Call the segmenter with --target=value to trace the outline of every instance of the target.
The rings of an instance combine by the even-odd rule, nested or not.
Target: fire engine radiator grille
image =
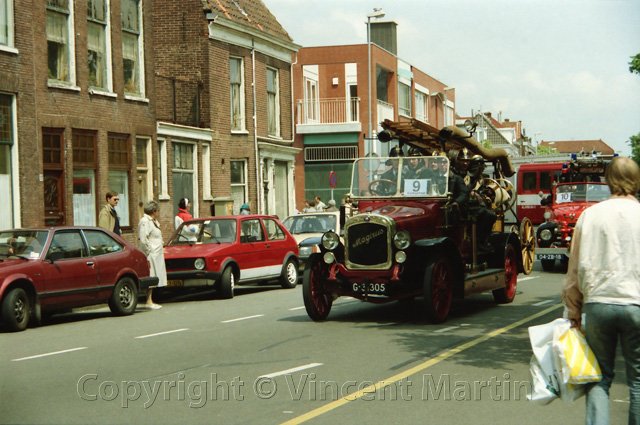
[[[305,161],[310,162],[332,161],[349,160],[355,160],[358,156],[358,146],[333,146],[331,147],[308,147],[304,149]]]
[[[389,231],[388,227],[382,224],[369,222],[365,222],[352,225],[348,228],[348,240],[345,240],[347,261],[352,267],[361,267],[376,268],[387,267],[390,259],[390,246],[388,240]]]

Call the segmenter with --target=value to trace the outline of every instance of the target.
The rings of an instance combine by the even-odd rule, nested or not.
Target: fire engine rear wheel
[[[533,225],[530,219],[524,218],[520,227],[520,235],[522,250],[523,267],[525,275],[529,275],[532,270],[535,257],[535,233]]]
[[[424,301],[428,317],[434,323],[441,323],[445,321],[448,315],[451,306],[453,295],[453,283],[454,281],[450,263],[445,256],[441,255],[430,261],[425,271],[424,282]]]
[[[518,268],[516,251],[512,244],[509,243],[505,250],[505,266],[505,287],[492,291],[495,302],[501,304],[511,303],[514,299],[516,294]]]
[[[541,263],[543,270],[549,272],[554,270],[555,264],[555,260],[541,260]]]
[[[310,259],[305,269],[303,277],[303,298],[306,310],[310,318],[315,321],[324,321],[328,316],[332,306],[333,300],[332,294],[326,291],[325,286],[328,273],[327,266],[323,264],[320,256],[310,257]]]

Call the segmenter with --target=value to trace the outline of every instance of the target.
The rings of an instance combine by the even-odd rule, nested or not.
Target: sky
[[[383,19],[398,23],[398,57],[450,87],[456,87],[456,114],[469,117],[472,111],[490,111],[495,118],[501,112],[502,118],[522,122],[526,133],[533,141],[602,140],[622,155],[630,156],[629,137],[640,133],[640,75],[629,73],[630,57],[640,53],[640,0],[262,0],[297,44],[303,47],[312,46],[366,44],[366,15],[381,7],[386,14]]]

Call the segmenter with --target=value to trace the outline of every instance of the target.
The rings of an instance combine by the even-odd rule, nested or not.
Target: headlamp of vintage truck
[[[550,241],[553,235],[550,229],[543,229],[540,233],[540,238],[545,241]]]
[[[329,251],[331,251],[337,248],[339,244],[339,236],[334,232],[330,231],[325,233],[322,237],[322,244],[325,249]]]
[[[403,250],[409,247],[411,243],[411,237],[408,231],[404,230],[402,230],[395,234],[393,241],[396,248],[400,250]]]

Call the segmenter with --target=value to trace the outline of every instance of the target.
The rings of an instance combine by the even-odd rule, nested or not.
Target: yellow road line
[[[424,370],[465,350],[511,330],[534,319],[544,315],[558,308],[562,307],[562,304],[557,304],[544,310],[499,329],[493,331],[473,340],[453,348],[427,361],[405,371],[339,399],[283,423],[281,425],[296,425],[307,421],[355,400],[359,399],[367,394],[374,393],[380,389],[400,381]]]

